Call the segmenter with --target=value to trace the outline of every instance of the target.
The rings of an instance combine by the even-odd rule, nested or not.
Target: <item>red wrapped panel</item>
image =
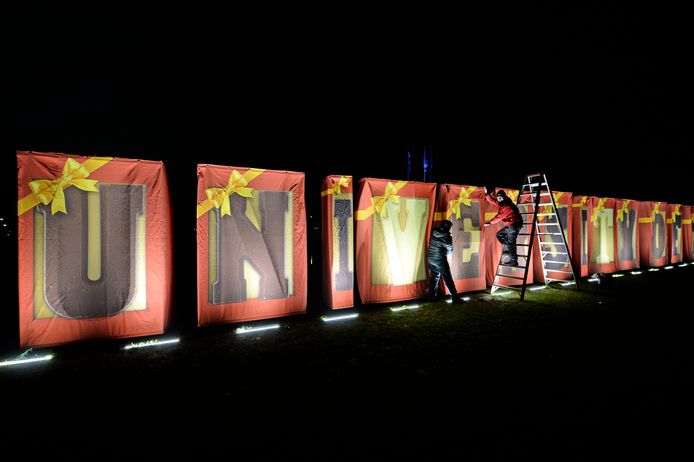
[[[326,305],[333,309],[339,309],[353,307],[354,303],[353,291],[354,285],[354,254],[353,185],[351,176],[328,176],[323,181],[321,196],[322,221],[323,265],[323,298]]]
[[[94,338],[118,338],[159,334],[165,331],[171,307],[171,216],[167,182],[163,164],[159,162],[114,158],[18,151],[18,240],[20,342],[22,346],[47,346]]]
[[[607,198],[590,197],[588,200],[590,213],[589,215],[588,234],[588,245],[590,258],[589,273],[599,272],[610,273],[617,271],[616,256],[616,226],[615,199]]]
[[[554,279],[570,279],[572,274],[558,271],[571,271],[569,255],[564,255],[567,251],[564,247],[562,237],[555,235],[538,235],[538,239],[533,245],[534,278],[538,281],[544,281],[544,275],[540,253],[542,252],[548,270],[547,277]],[[571,229],[572,193],[566,192],[554,191],[553,194],[559,218],[568,247],[568,254],[572,251],[571,246],[572,233]],[[543,213],[551,213],[551,206],[543,205],[538,212],[538,232],[558,232],[560,226],[555,226],[556,218],[542,215]],[[544,197],[542,201],[547,201],[548,197]]]
[[[435,201],[436,187],[435,183],[425,183],[366,178],[360,181],[358,205],[356,214],[357,226],[356,235],[357,255],[357,280],[362,303],[389,302],[423,297],[427,294],[428,284],[426,251],[430,235]]]
[[[667,209],[667,217],[666,222],[667,226],[668,252],[669,262],[672,264],[681,263],[683,259],[684,248],[683,243],[683,212],[681,204],[668,204]]]
[[[496,233],[504,227],[504,223],[500,222],[484,228],[484,244],[486,255],[486,262],[485,267],[487,285],[493,285],[497,268],[502,251],[502,246],[498,241]],[[517,238],[517,245],[518,263],[522,266],[526,266],[526,260],[523,256],[527,254],[529,240],[530,226],[524,225],[521,229]],[[522,277],[525,269],[518,267],[502,267],[500,274],[509,276]],[[487,222],[497,215],[498,209],[485,200],[484,209],[485,217],[484,221]],[[498,284],[507,285],[521,285],[523,280],[500,277],[497,281]],[[515,203],[518,197],[519,191],[505,188],[497,188],[497,190],[504,190],[509,198]],[[527,280],[528,285],[533,282],[533,273],[534,269],[532,259],[530,258]],[[532,211],[532,204],[520,204],[518,208],[521,213]],[[528,215],[523,215],[525,221],[528,221]],[[524,201],[530,201],[530,197],[525,197]]]
[[[662,202],[645,202],[643,201],[639,203],[639,241],[640,263],[641,267],[648,266],[654,267],[667,265],[668,260],[667,230],[667,204]]]
[[[617,270],[628,270],[640,267],[638,232],[638,213],[639,203],[633,200],[617,199],[615,201],[616,219],[615,226],[617,249]]]
[[[690,261],[694,260],[693,235],[692,218],[692,214],[694,206],[683,206],[683,236],[684,258]]]
[[[484,290],[486,286],[484,247],[484,221],[483,217],[484,203],[484,188],[476,186],[443,184],[439,186],[434,219],[436,227],[442,220],[449,220],[454,224],[451,230],[453,241],[453,254],[450,260],[451,273],[458,293],[469,291]],[[439,283],[439,289],[449,293],[444,283]]]
[[[307,299],[306,226],[303,173],[210,165],[198,165],[197,227],[198,299],[198,326],[269,318],[305,312]]]
[[[589,196],[578,196],[574,195],[572,199],[571,224],[572,232],[572,239],[571,243],[572,249],[571,255],[574,265],[574,269],[580,273],[576,275],[583,278],[589,274],[589,255],[588,237],[590,220],[590,214],[592,211],[592,204],[589,200]]]

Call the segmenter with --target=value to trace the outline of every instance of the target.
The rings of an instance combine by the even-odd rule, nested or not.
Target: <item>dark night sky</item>
[[[692,76],[688,69],[691,54],[681,12],[621,10],[601,3],[599,8],[561,9],[525,6],[523,11],[460,16],[461,23],[420,29],[412,22],[392,33],[380,23],[323,24],[309,30],[286,26],[273,36],[258,28],[252,35],[215,29],[195,34],[186,28],[173,38],[152,33],[148,40],[122,39],[130,31],[119,28],[116,43],[106,45],[90,37],[102,24],[72,31],[67,44],[53,40],[68,34],[68,28],[57,34],[18,33],[9,96],[11,137],[2,159],[3,217],[15,217],[16,182],[14,153],[15,149],[165,160],[171,183],[177,236],[193,237],[197,162],[307,172],[308,215],[317,214],[319,182],[327,174],[406,179],[406,146],[412,147],[414,179],[421,179],[421,150],[425,143],[434,150],[434,181],[519,188],[525,173],[545,170],[553,189],[600,196],[694,203],[690,188],[692,167]]]

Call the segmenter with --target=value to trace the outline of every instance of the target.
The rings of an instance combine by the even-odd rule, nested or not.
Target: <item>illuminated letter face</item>
[[[353,290],[353,234],[352,230],[353,226],[352,215],[352,201],[343,199],[334,199],[333,206],[333,266],[332,270],[334,286],[337,291]]]
[[[555,235],[541,235],[543,256],[547,270],[562,270],[569,262],[566,247],[563,245],[564,241],[561,236]],[[563,230],[567,230],[568,212],[568,206],[557,206],[557,211]],[[546,229],[550,232],[558,232],[559,228],[555,226],[540,227]],[[556,219],[553,215],[546,217],[547,223],[556,223]],[[564,235],[566,238],[566,231],[564,231]]]
[[[658,259],[665,257],[667,252],[666,241],[667,243],[666,234],[666,225],[665,214],[658,211],[655,215],[653,223],[653,233],[651,247],[651,258]]]
[[[673,248],[672,250],[673,256],[680,256],[682,253],[682,215],[676,215],[672,222],[673,230]]]
[[[636,232],[637,214],[636,210],[630,210],[623,213],[624,221],[617,221],[618,231],[617,237],[618,241],[619,257],[621,262],[634,261],[636,257]]]
[[[247,198],[234,194],[230,196],[231,215],[221,216],[220,209],[213,209],[209,214],[209,301],[214,304],[224,304],[244,301],[255,298],[262,299],[279,299],[288,297],[293,291],[293,262],[292,233],[293,215],[291,193],[283,191],[265,191],[253,190],[253,198]]]
[[[472,201],[470,206],[460,205],[461,217],[451,216],[450,219],[453,223],[452,231],[453,245],[453,251],[451,269],[453,279],[462,279],[475,278],[480,276],[480,241],[481,237],[480,224],[480,203],[477,201]]]
[[[582,244],[581,253],[582,253],[581,260],[582,265],[588,265],[588,236],[587,232],[588,220],[588,213],[587,208],[581,208],[581,240]]]
[[[84,319],[111,316],[125,310],[137,310],[146,309],[145,240],[145,185],[136,185],[98,183],[99,192],[85,192],[72,187],[64,190],[68,214],[58,213],[52,215],[50,206],[39,205],[34,212],[34,318],[62,317],[73,319]]]
[[[373,214],[371,275],[372,284],[391,285],[402,285],[409,284],[426,279],[425,236],[429,212],[429,201],[425,199],[400,197],[399,203],[386,202],[387,215],[383,219],[378,212]]]
[[[593,224],[593,232],[592,263],[601,264],[605,264],[614,262],[614,244],[613,221],[613,216],[614,210],[606,208],[601,210]]]

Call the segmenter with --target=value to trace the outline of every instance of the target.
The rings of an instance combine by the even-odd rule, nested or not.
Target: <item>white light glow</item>
[[[687,265],[687,263],[683,263],[677,266],[682,267],[688,266]]]
[[[330,317],[326,316],[322,316],[321,319],[326,322],[330,322],[339,320],[352,319],[356,318],[360,315],[357,313],[353,314],[345,315]]]
[[[648,271],[650,272],[659,271],[659,269],[657,268],[650,268]]]
[[[613,274],[612,277],[615,278],[623,277],[625,275],[623,274]]]
[[[236,334],[241,334],[250,332],[254,332],[268,330],[273,329],[277,329],[281,326],[278,324],[271,324],[273,325],[269,325],[254,327],[244,326],[240,327],[235,330]]]
[[[471,298],[469,297],[463,297],[462,300],[465,301],[470,301]],[[451,304],[453,303],[452,299],[450,299],[446,301],[446,303]]]
[[[574,285],[577,283],[574,281],[569,282],[562,283],[559,285],[564,286]]]
[[[590,282],[597,282],[598,280],[598,278],[591,278],[587,280]]]
[[[44,356],[25,359],[21,359],[4,361],[0,362],[0,367],[30,363],[51,360],[54,356],[50,354],[45,356]]]
[[[633,275],[637,275],[642,274],[642,271],[632,271],[631,274]]]
[[[124,350],[154,346],[165,344],[179,343],[181,338],[177,338],[173,339],[163,340],[155,339],[139,342],[134,342],[127,345],[123,347]]]
[[[671,266],[667,266],[663,269],[670,270],[668,269],[672,269],[675,267]]]
[[[416,309],[420,307],[420,305],[416,304],[414,305],[404,305],[396,307],[390,307],[390,310],[394,312],[396,312],[406,310]]]
[[[493,296],[500,295],[507,295],[513,293],[510,291],[504,291],[500,292],[496,292],[490,295],[495,295]]]
[[[531,291],[535,291],[542,290],[546,289],[546,286],[537,286],[539,287],[534,287],[530,288]]]

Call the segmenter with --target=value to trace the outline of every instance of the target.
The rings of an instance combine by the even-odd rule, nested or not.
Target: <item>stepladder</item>
[[[535,259],[541,266],[545,287],[555,281],[564,286],[573,286],[579,288],[572,262],[565,227],[568,222],[568,213],[564,214],[563,224],[555,198],[544,173],[536,173],[525,176],[523,184],[516,199],[516,205],[524,221],[516,239],[517,262],[511,262],[507,253],[503,252],[500,257],[491,289],[492,294],[501,289],[508,289],[518,292],[522,301],[524,299],[533,262],[533,250],[540,256]]]

